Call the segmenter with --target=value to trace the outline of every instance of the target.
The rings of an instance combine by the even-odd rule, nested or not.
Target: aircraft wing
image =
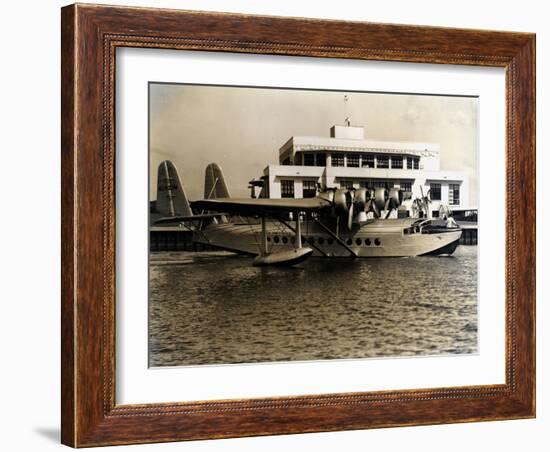
[[[192,202],[192,206],[198,210],[213,211],[220,211],[246,215],[254,215],[284,213],[296,211],[305,212],[311,212],[318,211],[331,206],[330,201],[319,197],[299,199],[291,198],[278,199],[260,198],[226,198],[208,199]]]
[[[181,222],[201,221],[205,219],[219,218],[221,216],[227,215],[227,213],[223,213],[219,212],[220,213],[204,214],[200,214],[189,216],[182,216],[164,217],[160,218],[153,223],[156,225],[167,224]]]

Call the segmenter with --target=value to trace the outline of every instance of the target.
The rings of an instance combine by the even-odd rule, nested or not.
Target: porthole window
[[[375,238],[374,242],[376,246],[380,246],[381,244],[380,240],[377,238]]]
[[[285,235],[284,237],[283,235],[282,242],[286,244],[287,242],[288,244],[288,239]]]
[[[368,239],[365,239],[365,243],[368,247],[369,246],[371,245],[371,241],[370,238],[366,238]]]
[[[274,236],[274,239],[273,239],[275,243],[279,243],[280,240],[278,236]]]
[[[346,244],[348,245],[351,245],[353,243],[351,238],[349,238],[346,240]]]
[[[327,239],[328,246],[329,245],[333,245],[334,241],[332,238],[331,238]]]
[[[362,240],[359,238],[357,238],[355,242],[358,246],[362,244]]]
[[[320,237],[318,240],[319,245],[323,245],[324,243],[324,238]]]

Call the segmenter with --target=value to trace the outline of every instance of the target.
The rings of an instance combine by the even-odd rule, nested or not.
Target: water
[[[251,267],[252,258],[221,252],[165,252],[152,254],[150,272],[149,357],[151,366],[164,366],[362,358],[477,353],[477,246],[459,246],[453,256],[369,259],[334,259],[310,258],[301,268]]]

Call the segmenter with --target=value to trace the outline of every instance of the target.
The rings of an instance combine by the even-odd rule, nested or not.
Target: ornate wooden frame
[[[86,5],[77,4],[62,8],[62,410],[62,443],[75,447],[338,430],[535,417],[535,38],[534,34],[320,20]],[[255,399],[120,406],[115,404],[115,257],[114,88],[115,48],[124,46],[415,62],[505,67],[506,73],[507,136],[506,151],[507,216],[506,232],[506,384],[499,385]]]

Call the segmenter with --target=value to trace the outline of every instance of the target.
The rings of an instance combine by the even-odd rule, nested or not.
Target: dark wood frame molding
[[[355,429],[396,426],[526,418],[535,417],[535,34],[305,19],[86,5],[77,4],[62,8],[62,443],[75,447]],[[114,76],[116,47],[141,47],[378,60],[505,67],[506,71],[507,138],[506,155],[506,383],[499,385],[200,402],[184,402],[123,406],[115,404],[115,207]]]

